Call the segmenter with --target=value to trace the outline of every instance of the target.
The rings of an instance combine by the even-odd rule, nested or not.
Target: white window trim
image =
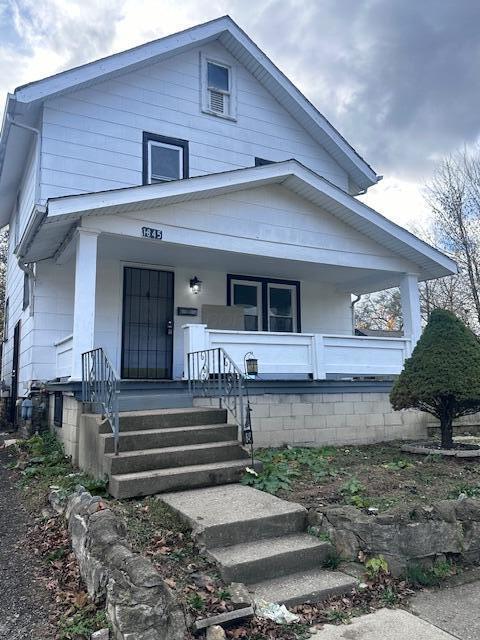
[[[292,318],[292,329],[291,333],[295,333],[298,329],[297,312],[297,289],[295,285],[274,283],[272,282],[267,282],[268,326],[269,331],[272,331],[271,326],[271,317]],[[275,288],[280,289],[287,289],[291,291],[291,310],[292,312],[290,316],[273,316],[271,312],[270,297],[270,290]],[[289,331],[284,333],[290,333]]]
[[[148,146],[147,144],[148,154],[148,184],[172,181],[184,178],[183,171],[184,159],[183,157],[184,151],[183,147],[177,145],[164,143],[153,140],[148,140]],[[157,147],[161,147],[178,150],[179,152],[178,156],[179,162],[179,178],[161,177],[152,177],[152,165],[151,150],[153,146]]]
[[[201,105],[201,112],[228,120],[233,121],[237,121],[237,98],[236,71],[235,66],[214,58],[210,57],[203,53],[200,53],[200,83]],[[208,62],[227,68],[229,71],[229,94],[225,94],[229,96],[229,113],[219,113],[209,108],[208,79]]]
[[[256,288],[257,292],[257,314],[245,314],[253,317],[257,316],[257,331],[262,331],[263,321],[263,310],[262,287],[262,283],[258,281],[254,281],[238,279],[231,279],[231,296],[232,306],[236,306],[234,303],[234,295],[235,285],[241,285],[250,286]]]

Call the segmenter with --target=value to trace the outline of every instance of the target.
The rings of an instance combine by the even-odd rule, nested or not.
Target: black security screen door
[[[172,377],[173,323],[173,290],[174,276],[172,272],[126,267],[124,273],[123,318],[122,378],[131,379],[163,379]]]

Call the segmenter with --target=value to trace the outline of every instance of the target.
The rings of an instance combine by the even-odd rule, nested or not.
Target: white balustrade
[[[340,335],[330,334],[264,332],[216,330],[208,329],[206,325],[192,324],[183,326],[185,355],[192,352],[221,347],[225,350],[240,369],[244,368],[244,357],[246,353],[252,351],[258,360],[259,376],[304,377],[310,376],[314,379],[325,379],[328,374],[345,376],[376,375],[397,375],[402,369],[405,358],[409,356],[411,343],[408,338]]]

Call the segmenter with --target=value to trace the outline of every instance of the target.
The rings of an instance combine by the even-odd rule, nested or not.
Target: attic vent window
[[[218,62],[202,58],[202,110],[207,113],[229,119],[235,119],[234,73],[233,68],[228,65]]]

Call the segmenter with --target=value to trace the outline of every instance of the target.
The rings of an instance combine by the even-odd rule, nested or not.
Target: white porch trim
[[[416,274],[405,274],[400,281],[400,288],[404,336],[411,338],[412,350],[420,337],[422,331],[421,322],[420,300],[419,296],[418,277]]]
[[[74,297],[72,355],[72,369],[71,380],[82,380],[82,353],[94,349],[95,313],[97,262],[97,247],[98,231],[78,228],[76,238],[75,285]]]
[[[411,351],[411,340],[406,338],[373,337],[327,334],[212,330],[201,324],[183,325],[184,335],[185,363],[184,378],[188,376],[188,354],[208,349],[223,348],[235,362],[240,369],[244,368],[243,358],[247,352],[252,351],[258,360],[260,377],[264,375],[293,375],[310,376],[316,380],[325,379],[329,374],[347,376],[397,375],[401,372],[405,358],[409,356]]]

